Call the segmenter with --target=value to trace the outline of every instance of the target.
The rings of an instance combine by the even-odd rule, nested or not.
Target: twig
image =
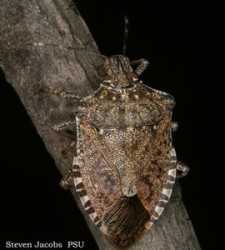
[[[102,57],[99,53],[96,45],[86,25],[75,7],[76,12],[70,7],[70,0],[43,0],[39,1],[33,0],[2,0],[0,11],[0,64],[5,74],[7,81],[13,86],[20,97],[33,122],[44,142],[47,149],[54,159],[59,171],[64,175],[66,171],[70,168],[72,160],[72,151],[68,151],[68,155],[63,154],[63,149],[68,148],[71,143],[71,139],[56,134],[51,128],[59,121],[66,120],[66,117],[71,115],[71,111],[76,112],[76,103],[68,107],[59,96],[52,96],[45,90],[51,88],[62,88],[74,93],[78,96],[85,96],[89,94],[98,87],[99,79],[97,75],[97,68],[102,62]],[[152,229],[151,231],[147,233],[129,249],[136,250],[155,250],[159,249],[196,250],[200,249],[199,245],[186,211],[181,200],[179,187],[177,186],[171,201],[163,215]],[[74,190],[73,193],[74,197],[86,219],[88,225],[95,238],[98,245],[101,250],[111,250],[116,248],[108,243],[90,221],[81,207]],[[88,54],[85,50],[69,51],[63,47],[81,47],[83,46],[96,53]],[[38,46],[39,42],[41,44],[61,44],[62,48],[58,50],[56,46]]]

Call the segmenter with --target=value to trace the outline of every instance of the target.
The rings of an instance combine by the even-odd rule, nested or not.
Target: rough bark
[[[51,95],[48,91],[49,88],[63,89],[76,94],[81,97],[89,94],[98,87],[99,79],[97,75],[97,68],[102,62],[102,58],[99,53],[96,45],[88,29],[76,8],[72,9],[70,0],[2,0],[0,11],[0,64],[5,74],[7,81],[13,86],[20,97],[38,132],[42,138],[48,151],[54,159],[57,167],[63,176],[70,167],[72,160],[72,149],[66,150],[70,147],[71,139],[62,135],[56,134],[51,127],[56,124],[71,118],[71,112],[76,112],[76,102],[67,104],[60,96]],[[182,201],[178,184],[172,198],[164,213],[154,227],[132,246],[128,249],[150,250],[162,249],[167,250],[171,249],[183,250],[187,249],[196,250],[200,248],[191,223]],[[93,225],[81,207],[79,200],[73,190],[73,195],[85,218],[90,229],[93,234],[100,249],[117,249],[108,243]],[[62,47],[49,46],[54,43]],[[68,50],[68,47],[74,47],[76,50]],[[96,52],[96,54],[87,52],[89,51]]]

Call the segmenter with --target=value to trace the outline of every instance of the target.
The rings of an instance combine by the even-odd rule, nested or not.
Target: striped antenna
[[[128,30],[129,20],[127,16],[124,16],[124,32],[123,47],[123,55],[126,55],[127,47]]]

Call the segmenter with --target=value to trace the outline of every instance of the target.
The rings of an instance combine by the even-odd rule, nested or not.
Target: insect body
[[[135,61],[139,64],[134,71],[128,58],[118,55],[106,59],[104,66],[105,79],[95,93],[82,99],[75,123],[76,123],[77,145],[72,169],[69,175],[64,178],[62,182],[64,186],[70,184],[74,185],[84,208],[92,220],[109,239],[119,246],[126,246],[132,243],[138,235],[150,228],[163,212],[165,206],[170,198],[175,180],[178,166],[183,171],[182,165],[177,162],[176,153],[172,143],[171,133],[173,128],[172,117],[172,110],[175,104],[174,98],[168,94],[148,87],[138,80],[138,76],[142,73],[147,64],[145,60]]]

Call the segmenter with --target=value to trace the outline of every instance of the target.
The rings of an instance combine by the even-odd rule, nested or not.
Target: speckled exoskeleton
[[[145,230],[149,230],[162,213],[170,198],[177,174],[178,169],[181,176],[187,172],[188,168],[184,165],[177,161],[176,153],[172,143],[172,130],[177,126],[172,121],[172,113],[175,103],[174,98],[167,93],[153,89],[145,85],[139,80],[139,76],[145,69],[148,63],[142,59],[131,63],[127,57],[120,55],[116,55],[106,59],[103,66],[104,80],[93,94],[81,99],[79,109],[75,120],[56,127],[57,131],[64,129],[69,124],[74,124],[74,130],[76,134],[76,151],[71,170],[62,180],[62,185],[66,187],[70,186],[74,187],[79,195],[81,202],[91,219],[108,238],[119,246],[128,246]]]

